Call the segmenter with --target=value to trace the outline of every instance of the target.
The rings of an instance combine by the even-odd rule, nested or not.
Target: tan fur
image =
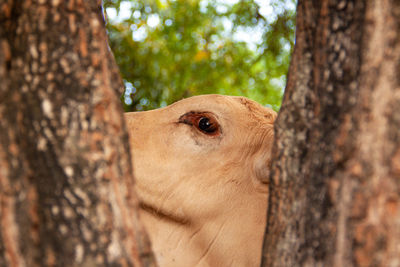
[[[265,226],[267,198],[268,194],[266,182],[269,174],[270,153],[273,140],[273,123],[276,116],[275,112],[243,97],[233,97],[217,95],[207,95],[188,98],[161,109],[144,112],[127,113],[126,118],[132,152],[134,172],[136,180],[135,188],[141,204],[140,216],[148,232],[159,266],[183,267],[190,266],[259,266],[261,255],[262,240]],[[193,125],[178,122],[181,117],[191,111],[196,112],[207,112],[213,114],[220,126],[220,133],[213,136],[202,132]]]

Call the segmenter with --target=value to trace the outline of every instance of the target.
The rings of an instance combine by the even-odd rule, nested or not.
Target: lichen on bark
[[[296,42],[283,103],[276,124],[276,142],[271,180],[267,228],[265,236],[263,266],[396,266],[400,261],[399,245],[400,239],[400,200],[399,173],[391,170],[396,166],[400,129],[398,118],[400,84],[398,79],[400,54],[400,30],[399,3],[391,1],[298,1]]]
[[[0,4],[0,78],[2,82],[0,94],[0,138],[1,142],[0,165],[1,196],[0,235],[2,240],[10,239],[1,246],[0,261],[13,266],[38,266],[42,264],[60,266],[90,266],[94,265],[115,266],[151,266],[155,264],[146,235],[138,219],[136,196],[132,190],[133,180],[127,135],[118,96],[123,87],[115,62],[108,47],[100,1],[73,0],[69,1],[38,0],[34,1],[8,1]]]

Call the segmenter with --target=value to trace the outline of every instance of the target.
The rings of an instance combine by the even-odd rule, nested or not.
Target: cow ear
[[[259,139],[258,145],[256,145],[257,149],[256,153],[254,154],[253,163],[253,172],[256,179],[258,183],[265,184],[269,184],[269,179],[271,168],[271,160],[272,148],[274,140],[274,128],[273,124],[266,124],[263,128],[261,136],[263,137]]]
[[[269,179],[271,168],[271,146],[268,146],[258,152],[255,156],[256,156],[253,163],[254,173],[257,180],[263,184],[267,184],[269,183]]]
[[[267,119],[267,122],[260,127],[259,132],[259,138],[255,138],[256,142],[255,147],[257,147],[253,160],[253,173],[257,183],[265,186],[269,184],[270,179],[271,167],[271,161],[272,149],[274,141],[274,124],[277,114],[273,110],[269,110],[268,114],[263,116]]]

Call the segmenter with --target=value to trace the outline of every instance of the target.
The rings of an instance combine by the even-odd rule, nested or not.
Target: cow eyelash
[[[179,118],[179,123],[184,123],[186,124],[194,127],[199,131],[204,134],[211,136],[216,136],[220,134],[220,126],[219,124],[213,115],[207,112],[195,112],[191,111],[183,115]]]

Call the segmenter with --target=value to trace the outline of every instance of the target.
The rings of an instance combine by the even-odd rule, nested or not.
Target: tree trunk
[[[270,195],[267,226],[263,251],[263,266],[400,266],[400,58],[400,2],[387,0],[321,1],[299,0],[298,4],[296,45],[289,72],[288,81],[282,107],[276,123],[276,141],[270,186]]]
[[[146,237],[137,217],[137,199],[131,189],[133,181],[127,134],[117,93],[123,88],[116,65],[108,47],[100,1],[68,0],[1,0],[0,5],[0,234],[0,266],[154,266],[154,260]]]

